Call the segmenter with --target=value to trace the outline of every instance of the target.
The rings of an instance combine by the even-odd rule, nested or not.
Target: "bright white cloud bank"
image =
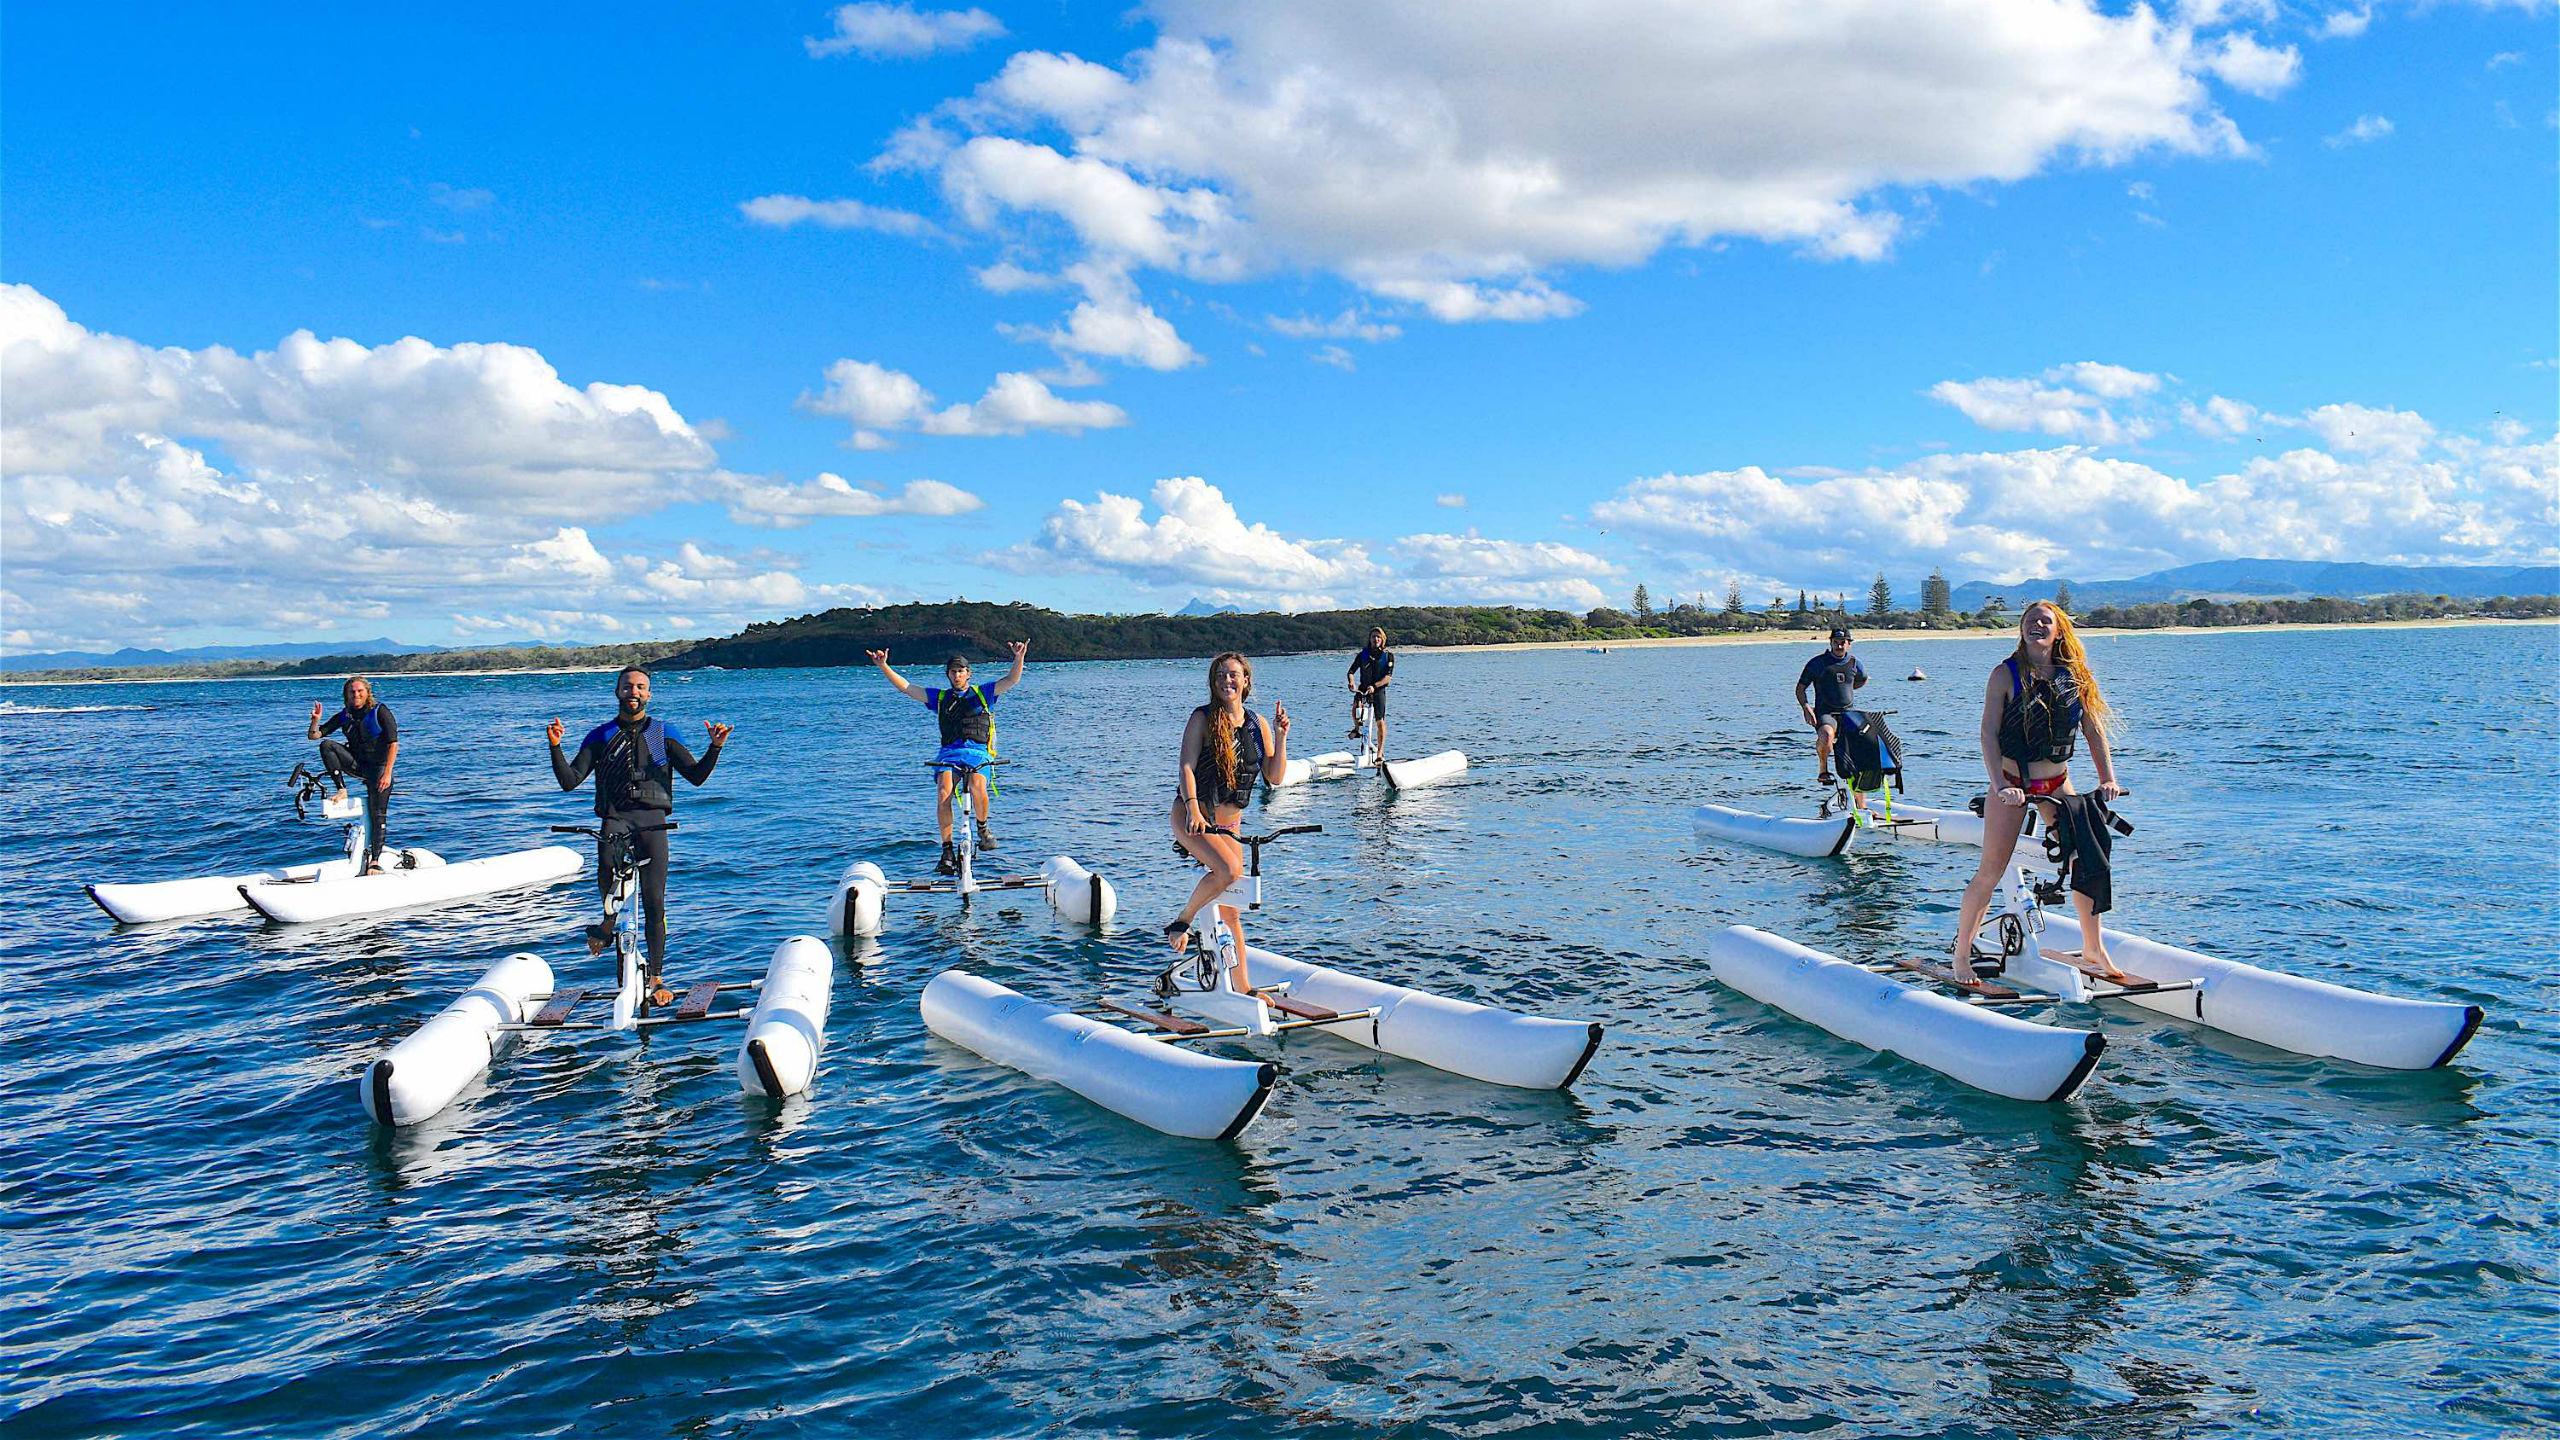
[[[1063,230],[1070,260],[1123,276],[1144,269],[1215,281],[1283,269],[1327,270],[1382,301],[1449,321],[1549,319],[1579,310],[1558,275],[1572,266],[1638,264],[1664,248],[1738,237],[1799,246],[1816,256],[1872,259],[1887,252],[1902,224],[1895,197],[1913,188],[2015,181],[2057,165],[2118,162],[2147,153],[2234,156],[2248,147],[2216,103],[2216,85],[2264,96],[2293,83],[2300,57],[2246,30],[2273,13],[2247,6],[2129,7],[2112,14],[2072,0],[1631,0],[1577,6],[1515,0],[1456,6],[1365,1],[1281,6],[1250,0],[1155,0],[1156,39],[1115,66],[1044,50],[1016,53],[992,81],[916,120],[891,141],[874,166],[931,172],[965,224],[1028,248]]]
[[[733,474],[663,394],[640,386],[566,383],[537,351],[505,344],[436,345],[413,337],[374,347],[297,332],[262,353],[158,348],[83,328],[32,287],[0,285],[0,373],[8,408],[0,445],[1,643],[18,650],[120,644],[209,627],[317,631],[433,616],[466,631],[594,635],[663,629],[675,614],[712,624],[862,592],[804,583],[784,555],[724,560],[689,544],[671,557],[607,550],[597,532],[684,501],[716,500],[771,525],[804,523],[813,516],[948,515],[976,507],[975,496],[926,480],[892,494],[861,489],[831,475],[798,487]]]
[[[2416,413],[2348,404],[2322,406],[2298,416],[2273,415],[2224,396],[2175,404],[2196,432],[2222,441],[2260,430],[2282,441],[2307,430],[2318,445],[2277,445],[2237,467],[2196,480],[2088,445],[1933,456],[1889,469],[1792,481],[1755,466],[1642,478],[1590,508],[1591,521],[1696,574],[1743,577],[1752,584],[1854,591],[1880,568],[1897,575],[1941,565],[1951,579],[2123,578],[2194,561],[2237,556],[2416,564],[2548,562],[2560,557],[2560,440],[2446,435]],[[2114,438],[2154,434],[2165,422],[2147,416],[2119,422],[2094,403],[2105,390],[2168,414],[2171,402],[2159,378],[2109,367],[2063,366],[2036,380],[1985,380],[1933,390],[1987,428]]]
[[[1220,603],[1296,610],[1406,603],[1512,603],[1580,609],[1603,603],[1598,579],[1615,575],[1618,568],[1593,553],[1561,544],[1491,539],[1474,533],[1400,536],[1375,551],[1363,541],[1293,537],[1242,516],[1219,488],[1195,476],[1161,479],[1151,488],[1154,516],[1139,498],[1103,492],[1093,501],[1063,500],[1032,541],[985,557],[989,563],[1022,573],[1080,572],[1115,575],[1165,595],[1192,594]]]

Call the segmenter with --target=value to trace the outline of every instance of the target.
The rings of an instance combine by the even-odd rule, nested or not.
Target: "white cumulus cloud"
[[[1067,433],[1126,424],[1126,412],[1104,401],[1066,401],[1035,375],[1017,372],[1000,373],[979,400],[943,406],[922,385],[904,372],[849,358],[836,361],[827,370],[824,390],[802,396],[799,403],[805,411],[847,419],[854,425],[854,448],[875,449],[885,446],[884,432],[904,430],[939,436],[1021,435],[1035,430]]]
[[[1006,33],[1002,22],[985,10],[920,10],[908,4],[865,2],[840,6],[832,12],[832,34],[803,40],[808,54],[819,59],[852,53],[875,59],[914,59],[941,51],[966,49]]]
[[[918,238],[940,235],[940,228],[920,215],[851,199],[814,200],[800,195],[770,194],[741,202],[740,211],[751,222],[775,228],[788,228],[805,223],[831,229],[857,229]]]

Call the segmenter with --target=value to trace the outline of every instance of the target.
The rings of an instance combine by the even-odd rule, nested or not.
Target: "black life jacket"
[[[1834,749],[1835,766],[1853,790],[1876,791],[1890,782],[1897,791],[1902,788],[1902,746],[1881,716],[1859,711],[1845,711]]]
[[[966,742],[992,747],[994,733],[994,724],[989,700],[981,689],[974,684],[963,690],[942,690],[936,706],[941,742],[945,746]],[[976,704],[971,706],[960,703],[966,697],[974,697]]]
[[[674,805],[673,772],[667,751],[668,726],[654,716],[636,728],[625,728],[617,718],[593,729],[582,744],[601,751],[595,771],[599,812],[636,809],[671,811]]]
[[[1233,737],[1234,778],[1231,785],[1221,788],[1204,723],[1204,741],[1201,755],[1194,763],[1195,792],[1203,805],[1240,807],[1250,800],[1254,786],[1260,781],[1266,755],[1260,718],[1248,707]],[[1206,718],[1211,707],[1204,705],[1194,711]]]
[[[2022,777],[2027,764],[2035,762],[2065,763],[2072,758],[2085,712],[2075,678],[2067,668],[2057,667],[2050,680],[2028,675],[2015,656],[2003,662],[2011,682],[2011,695],[1999,726],[1999,750],[2003,758],[2019,765]]]

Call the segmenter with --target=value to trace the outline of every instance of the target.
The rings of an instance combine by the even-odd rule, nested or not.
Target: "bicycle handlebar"
[[[670,821],[626,827],[618,833],[632,835],[679,829],[679,822]],[[579,834],[602,838],[602,832],[599,827],[562,825],[553,825],[548,827],[551,832]]]

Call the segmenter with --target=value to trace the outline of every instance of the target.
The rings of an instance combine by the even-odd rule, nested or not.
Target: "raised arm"
[[[732,726],[712,721],[707,728],[711,738],[708,748],[697,758],[679,738],[671,734],[666,738],[666,750],[671,767],[693,785],[699,787],[711,777]]]
[[[1025,662],[1027,654],[1027,641],[1016,641],[1009,644],[1012,660],[1009,672],[987,688],[991,695],[1002,695],[1019,683],[1023,677]]]
[[[865,651],[867,659],[903,694],[919,703],[924,703],[925,697],[922,691],[890,667],[888,650]]]
[[[315,700],[312,704],[306,738],[313,741],[319,740],[323,733],[322,719],[324,706],[322,702]]]
[[[1267,721],[1255,717],[1264,730],[1262,775],[1268,784],[1279,785],[1284,779],[1288,762],[1286,740],[1291,724],[1285,705],[1275,704],[1274,719]]]
[[[564,730],[562,722],[556,718],[547,725],[546,734],[549,744],[549,756],[555,778],[562,791],[574,790],[585,781],[594,763],[591,751],[583,743],[573,760],[564,756],[561,747]]]

